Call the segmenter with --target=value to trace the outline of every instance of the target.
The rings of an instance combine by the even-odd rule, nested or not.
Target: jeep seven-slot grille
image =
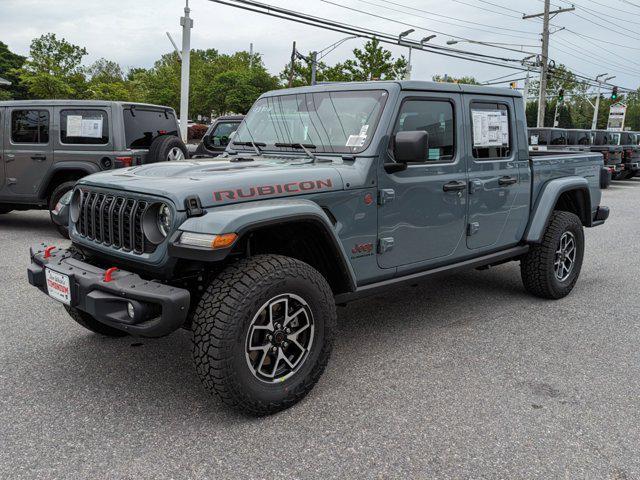
[[[150,253],[155,250],[155,245],[146,239],[143,229],[143,216],[150,203],[146,201],[87,190],[81,190],[80,203],[80,213],[76,226],[78,233],[88,239],[108,246],[137,254]]]

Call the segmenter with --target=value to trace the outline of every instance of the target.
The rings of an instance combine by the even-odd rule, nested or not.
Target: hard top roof
[[[384,81],[350,82],[323,83],[313,86],[306,86],[280,90],[276,90],[265,93],[264,96],[273,96],[291,94],[297,94],[330,91],[361,90],[399,87],[403,90],[410,91],[428,91],[458,93],[470,93],[513,97],[522,98],[522,94],[515,90],[507,88],[500,88],[483,86],[452,83],[407,80],[405,81]]]
[[[56,99],[48,100],[44,99],[42,100],[14,100],[0,101],[0,106],[17,106],[21,107],[38,106],[62,106],[85,107],[111,106],[116,105],[125,106],[148,107],[160,109],[168,109],[173,110],[171,107],[137,102],[110,101],[104,100],[86,100]]]

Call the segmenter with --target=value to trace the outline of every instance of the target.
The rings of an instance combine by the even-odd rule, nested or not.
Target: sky
[[[184,0],[0,0],[0,39],[14,52],[27,56],[31,39],[45,33],[51,32],[87,49],[89,53],[84,63],[88,64],[101,57],[116,61],[124,67],[150,67],[159,56],[173,49],[165,33],[169,31],[179,46],[181,41],[179,18],[183,13]],[[270,4],[395,35],[410,28],[416,29],[410,38],[417,40],[435,33],[432,43],[445,46],[454,38],[464,41],[452,47],[519,60],[530,53],[540,53],[541,21],[521,19],[523,13],[540,13],[543,8],[542,0],[262,0]],[[551,36],[550,58],[590,78],[605,73],[617,77],[611,82],[627,88],[637,89],[640,84],[640,32],[640,1],[624,0],[552,0],[552,8],[576,6],[576,12],[559,14],[552,22],[552,30],[564,28]],[[261,54],[268,70],[275,74],[280,72],[290,56],[292,42],[296,41],[300,52],[321,50],[346,35],[240,10],[205,0],[190,0],[191,15],[194,21],[191,48],[214,48],[224,53],[247,49],[252,42],[255,51]],[[483,82],[514,73],[513,79],[524,77],[511,70],[414,50],[412,57],[412,79],[429,80],[436,74],[455,76],[470,75]],[[351,49],[362,46],[364,39],[351,39],[322,59],[330,65],[350,56]],[[503,44],[508,50],[469,43],[468,40]],[[397,56],[408,53],[407,47],[384,45]]]

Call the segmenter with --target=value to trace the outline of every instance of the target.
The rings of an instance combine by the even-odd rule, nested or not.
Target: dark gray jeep
[[[447,272],[519,261],[525,289],[539,297],[557,299],[569,294],[578,280],[585,250],[583,228],[603,224],[609,209],[600,206],[599,173],[604,161],[601,154],[573,152],[529,152],[523,100],[516,91],[451,84],[406,81],[335,84],[271,92],[259,98],[237,131],[232,148],[216,160],[169,162],[95,174],[80,180],[69,204],[71,249],[42,244],[31,251],[28,281],[64,305],[72,318],[87,329],[107,336],[138,335],[152,337],[164,336],[182,327],[192,330],[195,368],[205,386],[225,403],[254,414],[270,414],[295,404],[313,388],[328,362],[336,329],[336,306]]]
[[[72,188],[77,180],[92,173],[160,161],[185,159],[186,148],[178,136],[178,126],[174,110],[168,107],[154,105],[105,101],[71,100],[0,101],[0,214],[16,210],[47,208],[52,212],[52,218],[62,234],[66,236],[66,226],[56,222],[57,205],[63,195]]]

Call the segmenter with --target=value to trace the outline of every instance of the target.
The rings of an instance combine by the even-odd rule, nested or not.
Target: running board
[[[336,295],[335,300],[336,304],[342,304],[388,291],[389,287],[398,287],[408,284],[414,284],[421,281],[429,279],[437,275],[454,273],[460,271],[503,263],[510,260],[513,260],[525,254],[529,251],[529,245],[523,245],[469,260],[424,271],[400,277],[392,278],[384,281],[366,285],[358,288],[354,291]]]

